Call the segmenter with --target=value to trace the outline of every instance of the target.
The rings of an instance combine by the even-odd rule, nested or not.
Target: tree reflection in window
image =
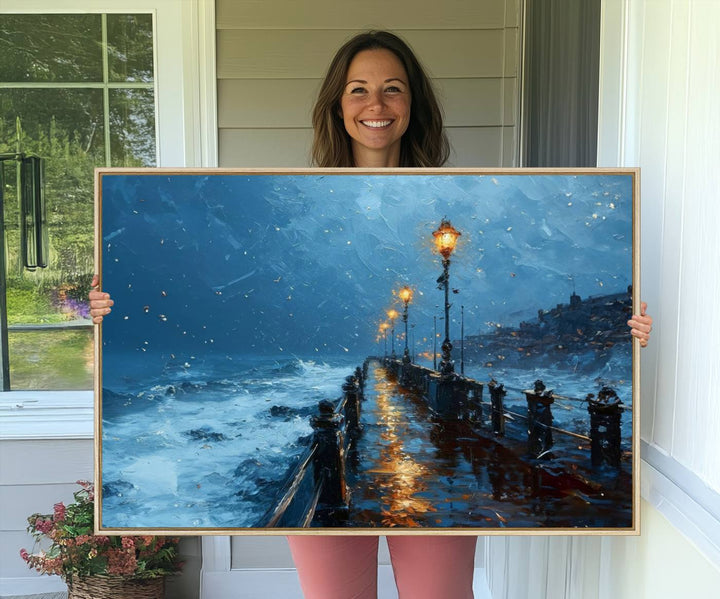
[[[93,168],[100,166],[153,167],[156,163],[155,94],[152,14],[5,14],[0,23],[0,153],[20,151],[45,158],[45,186],[50,251],[48,267],[31,272],[22,267],[14,163],[5,163],[4,209],[7,256],[7,295],[12,389],[92,389],[92,331],[86,301],[93,270],[94,222],[93,197]]]

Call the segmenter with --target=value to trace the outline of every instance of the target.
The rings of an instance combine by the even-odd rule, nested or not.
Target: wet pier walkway
[[[361,411],[362,434],[347,457],[346,481],[350,490],[350,521],[358,527],[521,527],[630,526],[618,512],[618,501],[627,502],[628,480],[622,475],[592,482],[573,468],[572,464],[528,459],[521,441],[507,438],[497,439],[488,431],[482,431],[467,421],[438,419],[418,393],[402,388],[394,376],[378,362],[370,362]]]

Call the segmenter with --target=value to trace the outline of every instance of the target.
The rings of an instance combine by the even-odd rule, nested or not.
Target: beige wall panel
[[[305,167],[310,166],[310,149],[312,138],[312,129],[305,129],[229,129],[219,131],[219,145],[220,167]]]
[[[519,141],[518,136],[518,128],[510,126],[503,128],[503,158],[502,167],[517,167],[519,164],[518,153],[518,145]]]
[[[217,42],[217,69],[218,79],[237,78],[322,78],[335,50],[355,32],[348,31],[247,30],[243,31],[219,30]],[[414,49],[432,76],[438,78],[501,77],[505,68],[513,77],[516,69],[513,65],[504,67],[502,53],[497,50],[503,47],[504,30],[423,31],[398,31]]]
[[[312,133],[310,129],[234,129],[220,131],[219,143],[220,167],[302,167],[309,166],[309,155]],[[447,166],[463,167],[468,166],[482,167],[501,166],[501,142],[503,134],[503,127],[462,127],[447,129],[451,147],[451,155]]]
[[[217,0],[217,29],[345,29],[350,28],[401,29],[455,29],[482,29],[503,27],[504,18],[514,18],[512,6],[506,11],[505,0],[446,0],[442,3],[425,0],[397,0],[391,3],[384,0],[315,0],[310,4],[294,0],[271,2],[260,0]],[[510,0],[510,4],[517,4],[519,0]]]
[[[232,79],[218,81],[218,116],[220,128],[300,128],[309,127],[311,122],[311,112],[320,84],[320,79],[298,79],[280,80],[258,79]],[[445,113],[447,126],[495,126],[503,124],[503,100],[505,103],[505,124],[514,124],[514,111],[506,109],[514,100],[514,80],[488,79],[444,79],[435,81],[441,103]]]
[[[227,79],[218,81],[218,123],[220,128],[302,128],[311,126],[311,112],[321,81],[320,79],[286,79],[282,80],[260,79]]]
[[[504,39],[505,54],[504,61],[504,77],[518,77],[520,70],[520,30],[516,28],[510,28],[503,31]]]
[[[503,96],[504,107],[502,124],[506,126],[512,126],[517,124],[519,119],[518,99],[518,88],[519,82],[517,78],[506,78],[503,83],[504,87]]]
[[[458,167],[492,167],[501,165],[501,141],[503,129],[499,127],[488,127],[464,128],[449,128],[447,132],[451,147],[451,155],[447,166]]]
[[[523,0],[504,0],[505,8],[505,27],[520,27],[522,19],[522,10],[521,5]]]
[[[449,127],[464,126],[496,126],[502,124],[502,79],[494,78],[490,79],[447,79],[435,80],[445,115],[445,125]]]

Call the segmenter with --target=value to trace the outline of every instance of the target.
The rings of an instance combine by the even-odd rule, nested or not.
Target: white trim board
[[[0,440],[42,439],[93,439],[93,428],[94,400],[92,391],[12,391],[0,394]]]
[[[678,462],[645,441],[641,441],[641,495],[668,519],[675,528],[685,536],[716,566],[720,568],[720,495],[703,483],[698,476]]]

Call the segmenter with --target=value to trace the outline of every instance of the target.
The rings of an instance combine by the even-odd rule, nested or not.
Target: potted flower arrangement
[[[20,555],[27,564],[42,574],[60,575],[68,586],[68,599],[163,599],[165,577],[180,571],[182,564],[178,561],[177,539],[152,536],[113,536],[93,535],[94,512],[93,508],[94,490],[92,483],[85,481],[77,481],[81,488],[74,493],[75,502],[66,506],[62,503],[55,504],[53,514],[34,514],[28,517],[28,532],[36,539],[32,554],[21,548]]]

